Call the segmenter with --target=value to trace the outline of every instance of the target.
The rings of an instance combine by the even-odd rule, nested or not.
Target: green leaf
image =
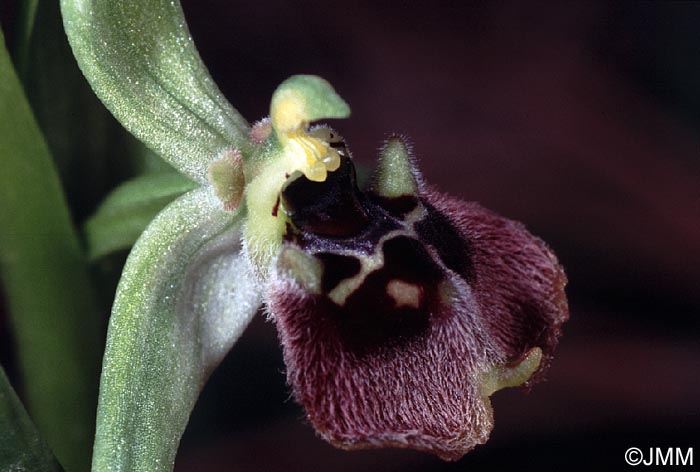
[[[30,41],[32,35],[38,2],[38,0],[20,0],[18,3],[18,23],[16,35],[16,44],[14,57],[19,71],[23,71],[26,65]]]
[[[153,219],[166,205],[184,193],[195,188],[196,184],[180,174],[175,172],[146,174],[124,183],[107,196],[96,212],[86,223],[85,231],[89,257],[95,259],[116,251],[130,248]]]
[[[168,471],[172,468],[178,444],[200,390],[209,374],[232,346],[259,306],[260,294],[247,259],[240,251],[241,215],[226,212],[210,187],[196,189],[180,197],[159,214],[136,243],[128,259],[118,288],[109,329],[102,376],[93,464],[93,471]]]
[[[24,382],[28,407],[38,427],[67,470],[84,470],[88,468],[90,452],[86,446],[93,436],[95,406],[99,369],[100,323],[93,290],[84,259],[49,152],[32,114],[9,58],[0,33],[0,163],[0,274],[18,349],[18,358]]]
[[[2,367],[0,365],[0,471],[15,471],[54,472],[62,470],[60,466],[39,434],[9,382]]]
[[[208,164],[223,150],[233,146],[244,152],[248,150],[248,124],[229,104],[210,77],[197,52],[187,27],[179,2],[170,0],[62,0],[61,4],[66,32],[80,67],[96,93],[106,106],[127,129],[184,174],[201,183],[205,183]]]

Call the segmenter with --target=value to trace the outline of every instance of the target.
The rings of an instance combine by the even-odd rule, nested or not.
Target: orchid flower
[[[262,305],[278,328],[292,393],[321,437],[342,448],[406,447],[430,452],[452,461],[487,440],[493,424],[489,395],[507,386],[529,386],[544,377],[568,312],[564,289],[566,277],[551,250],[522,226],[478,206],[439,193],[424,182],[405,138],[392,135],[385,144],[368,188],[359,189],[349,148],[338,132],[316,121],[350,116],[350,109],[328,82],[316,76],[296,75],[283,82],[272,95],[269,117],[250,127],[214,85],[193,44],[179,3],[171,0],[61,0],[65,29],[82,71],[105,106],[132,133],[197,185],[163,209],[138,239],[126,262],[112,311],[101,379],[93,471],[170,470],[189,415],[207,378]]]

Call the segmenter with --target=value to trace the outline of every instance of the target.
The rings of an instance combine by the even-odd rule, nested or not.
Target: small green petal
[[[98,96],[119,121],[133,134],[157,152],[173,166],[196,181],[204,184],[209,163],[223,150],[233,146],[245,151],[248,147],[247,123],[229,104],[210,77],[197,52],[186,24],[179,2],[168,0],[62,0],[61,4],[66,32],[81,69]]]
[[[382,196],[392,198],[408,195],[418,195],[420,182],[417,169],[411,158],[410,151],[403,139],[395,136],[390,138],[380,153],[380,157],[378,165],[373,177],[371,187],[373,191]]]
[[[185,194],[160,213],[139,239],[128,259],[118,288],[109,328],[101,383],[93,466],[93,471],[172,471],[177,447],[196,399],[206,379],[240,335],[259,306],[260,295],[247,260],[240,252],[241,214],[226,212],[210,188],[201,188]]]

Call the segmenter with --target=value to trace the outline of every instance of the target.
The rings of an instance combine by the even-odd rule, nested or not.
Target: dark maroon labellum
[[[527,385],[541,378],[550,361],[563,322],[569,317],[563,288],[567,280],[555,257],[543,242],[531,235],[519,224],[496,215],[472,203],[466,203],[426,191],[391,197],[358,190],[352,161],[343,156],[339,170],[329,173],[326,182],[312,182],[301,174],[292,176],[281,192],[281,208],[290,218],[284,243],[300,249],[320,269],[318,289],[310,290],[299,284],[294,274],[280,270],[270,288],[268,305],[276,320],[284,350],[288,379],[296,399],[305,407],[310,421],[325,439],[343,448],[406,447],[429,451],[449,460],[457,459],[475,446],[486,441],[493,424],[488,394],[505,386],[522,383],[535,371]],[[507,373],[532,359],[535,351],[541,356],[516,384],[509,383]]]

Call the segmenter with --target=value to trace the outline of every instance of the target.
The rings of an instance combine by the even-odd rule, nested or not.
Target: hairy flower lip
[[[318,308],[317,301],[307,298],[297,291],[296,299],[293,286],[286,285],[277,292],[273,291],[268,305],[277,315],[275,319],[285,351],[288,379],[293,388],[295,398],[305,407],[309,420],[320,435],[333,444],[344,449],[392,447],[411,448],[433,453],[447,460],[456,460],[473,447],[486,441],[492,422],[490,404],[480,401],[474,406],[470,400],[481,396],[469,387],[479,385],[475,375],[457,375],[449,365],[433,362],[438,358],[456,358],[457,352],[429,354],[427,337],[413,337],[399,344],[387,344],[378,350],[354,352],[328,341],[334,337],[331,331],[314,323],[313,333],[307,329],[311,324],[298,325],[300,321],[314,315],[298,308],[281,316],[282,305]],[[427,400],[420,385],[427,383],[433,386],[428,389],[451,404],[446,409]],[[435,344],[447,346],[450,337],[443,334]],[[472,429],[473,423],[472,416],[477,416],[481,427]],[[300,350],[298,343],[306,344],[307,353],[295,352]],[[312,337],[305,340],[304,330]]]
[[[522,223],[505,218],[474,203],[466,203],[446,195],[431,191],[430,203],[441,213],[456,225],[468,228],[463,234],[466,239],[487,241],[491,238],[503,238],[504,233],[517,235],[516,239],[505,239],[494,246],[495,250],[503,252],[509,257],[500,257],[497,265],[488,265],[489,253],[474,251],[474,268],[481,267],[481,275],[477,273],[474,280],[474,292],[488,294],[490,284],[499,279],[499,272],[509,273],[508,264],[520,258],[522,263],[515,265],[511,271],[513,287],[501,282],[498,286],[498,290],[511,297],[518,293],[524,294],[519,306],[512,300],[500,300],[497,306],[485,303],[487,319],[490,323],[490,329],[497,341],[504,341],[504,345],[511,351],[511,355],[503,355],[502,364],[518,360],[533,347],[541,347],[542,359],[538,368],[528,380],[520,386],[528,391],[534,384],[544,380],[562,331],[562,326],[569,318],[569,309],[565,289],[569,279],[551,248],[541,239],[531,234]],[[504,310],[518,308],[515,313],[521,322],[505,330],[495,313],[497,309]],[[512,333],[514,329],[519,333],[514,339],[521,339],[519,343],[509,343],[504,333]],[[482,302],[494,300],[489,297],[483,297]],[[528,283],[528,275],[533,278],[533,283]],[[476,212],[481,218],[473,218]],[[471,209],[465,211],[467,204]]]
[[[363,437],[356,436],[344,438],[336,437],[332,438],[321,435],[326,440],[338,448],[349,451],[369,449],[395,448],[400,449],[411,449],[434,454],[444,461],[457,461],[473,448],[464,451],[460,445],[464,442],[469,433],[464,432],[448,437],[432,434],[428,432],[416,430],[417,431],[407,431],[399,434],[374,435]],[[474,446],[485,444],[489,438],[488,434],[481,437],[473,438]],[[439,442],[446,445],[442,450],[435,450],[434,444]]]
[[[421,195],[389,198],[368,193],[361,201],[369,207],[379,205],[390,220],[403,221],[404,229],[393,234],[414,238],[421,243],[443,271],[437,294],[440,308],[428,311],[427,326],[392,341],[381,336],[368,345],[343,338],[343,327],[332,321],[335,316],[349,316],[325,298],[339,282],[327,282],[319,294],[308,293],[285,274],[276,274],[269,288],[267,303],[277,325],[294,396],[305,408],[310,422],[324,439],[339,447],[349,449],[388,447],[411,448],[433,453],[446,460],[456,460],[477,445],[486,442],[493,425],[489,395],[500,388],[520,384],[526,389],[544,377],[568,312],[564,290],[566,278],[554,255],[542,241],[528,233],[522,226],[471,203],[462,202],[426,189]],[[336,242],[316,235],[314,243],[298,246],[299,241],[310,241],[308,234],[287,243],[301,248],[314,258],[322,254],[322,280],[329,268],[347,259],[349,252]],[[347,280],[354,278],[357,268],[351,268],[334,279]],[[541,356],[519,369],[535,347]],[[387,288],[385,276],[376,288]],[[382,265],[375,267],[376,274],[384,270]]]

